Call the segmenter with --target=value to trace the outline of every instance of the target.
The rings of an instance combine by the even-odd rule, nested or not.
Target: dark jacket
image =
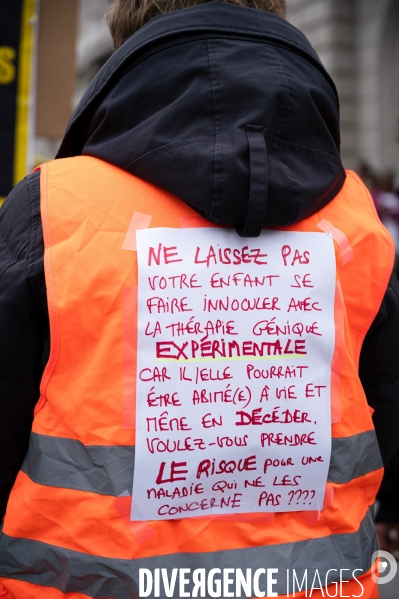
[[[399,523],[399,452],[398,450],[390,461],[386,469],[380,490],[378,495],[379,503],[379,507],[376,516],[376,522],[381,523]]]
[[[259,226],[291,224],[322,208],[336,196],[346,179],[339,153],[339,105],[335,87],[306,38],[291,25],[270,13],[214,2],[156,17],[140,30],[114,54],[93,81],[71,119],[57,157],[61,158],[83,154],[98,157],[172,192],[214,223],[234,224],[240,233],[255,233],[244,229],[249,218]],[[18,184],[4,204],[0,216],[0,516],[4,510],[9,493],[27,448],[34,406],[39,396],[40,379],[49,354],[50,340],[43,263],[43,241],[40,214],[39,173],[34,173]],[[396,449],[399,420],[399,314],[398,283],[392,278],[379,313],[366,338],[361,356],[360,375],[370,404],[375,410],[374,419],[383,457],[387,461]]]

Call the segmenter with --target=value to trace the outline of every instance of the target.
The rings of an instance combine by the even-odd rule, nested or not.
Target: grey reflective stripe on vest
[[[309,590],[317,568],[321,581],[325,581],[327,571],[337,569],[328,576],[328,584],[339,580],[340,569],[347,569],[344,573],[349,579],[355,570],[362,570],[355,573],[357,578],[370,569],[372,553],[377,550],[372,513],[370,509],[357,532],[345,534],[340,534],[293,543],[202,553],[181,553],[133,560],[113,559],[94,556],[27,539],[13,538],[0,533],[0,576],[17,579],[39,585],[54,587],[64,593],[83,593],[94,598],[135,599],[138,595],[138,584],[139,568],[146,568],[152,571],[156,568],[167,568],[169,581],[172,568],[204,568],[208,571],[212,568],[239,568],[245,573],[246,568],[252,568],[252,574],[259,568],[278,568],[277,583],[273,590],[285,595],[287,590],[286,581],[287,570],[295,569],[297,578],[301,582],[306,569]],[[259,587],[266,593],[266,577],[261,575]],[[179,597],[179,587],[177,583],[173,597]],[[166,597],[161,583],[160,598]],[[190,585],[185,590],[189,591]]]
[[[76,440],[40,435],[32,433],[28,453],[23,464],[22,469],[34,482],[48,486],[67,488],[114,496],[120,495],[126,491],[131,492],[132,487],[135,449],[133,446],[86,446]],[[345,438],[332,438],[332,452],[328,478],[328,482],[345,483],[382,467],[382,462],[375,433],[374,431],[368,431],[360,434]]]
[[[70,439],[40,435],[32,433],[28,452],[21,469],[35,482],[40,484],[73,489],[114,496],[120,495],[127,490],[131,493],[132,487],[135,450],[134,446],[85,446],[79,441]]]
[[[359,477],[379,469],[383,467],[383,464],[376,435],[374,429],[354,436],[343,438],[332,438],[332,451],[328,477],[328,481],[342,484]]]

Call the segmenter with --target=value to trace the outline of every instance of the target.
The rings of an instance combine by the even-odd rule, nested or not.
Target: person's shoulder
[[[32,237],[32,231],[40,214],[40,172],[34,172],[20,181],[9,194],[0,210],[0,239],[1,253],[5,252],[17,260],[25,250],[29,247]]]

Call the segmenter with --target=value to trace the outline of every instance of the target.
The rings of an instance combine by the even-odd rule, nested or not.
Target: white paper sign
[[[158,228],[137,231],[139,281],[138,369],[137,374],[137,433],[131,520],[149,520],[258,512],[318,510],[322,508],[331,450],[330,385],[335,336],[334,303],[336,267],[332,237],[324,233],[264,231],[258,239],[242,239],[231,229],[175,229]]]

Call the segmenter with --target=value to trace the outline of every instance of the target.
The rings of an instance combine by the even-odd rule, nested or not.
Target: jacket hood
[[[71,118],[57,156],[61,158],[83,154],[103,159],[176,195],[209,220],[219,224],[234,224],[241,235],[258,236],[262,225],[287,225],[298,221],[320,209],[335,197],[343,185],[345,176],[339,153],[339,102],[334,84],[305,36],[289,23],[271,13],[220,2],[211,2],[154,18],[129,39],[111,57],[92,82]]]

